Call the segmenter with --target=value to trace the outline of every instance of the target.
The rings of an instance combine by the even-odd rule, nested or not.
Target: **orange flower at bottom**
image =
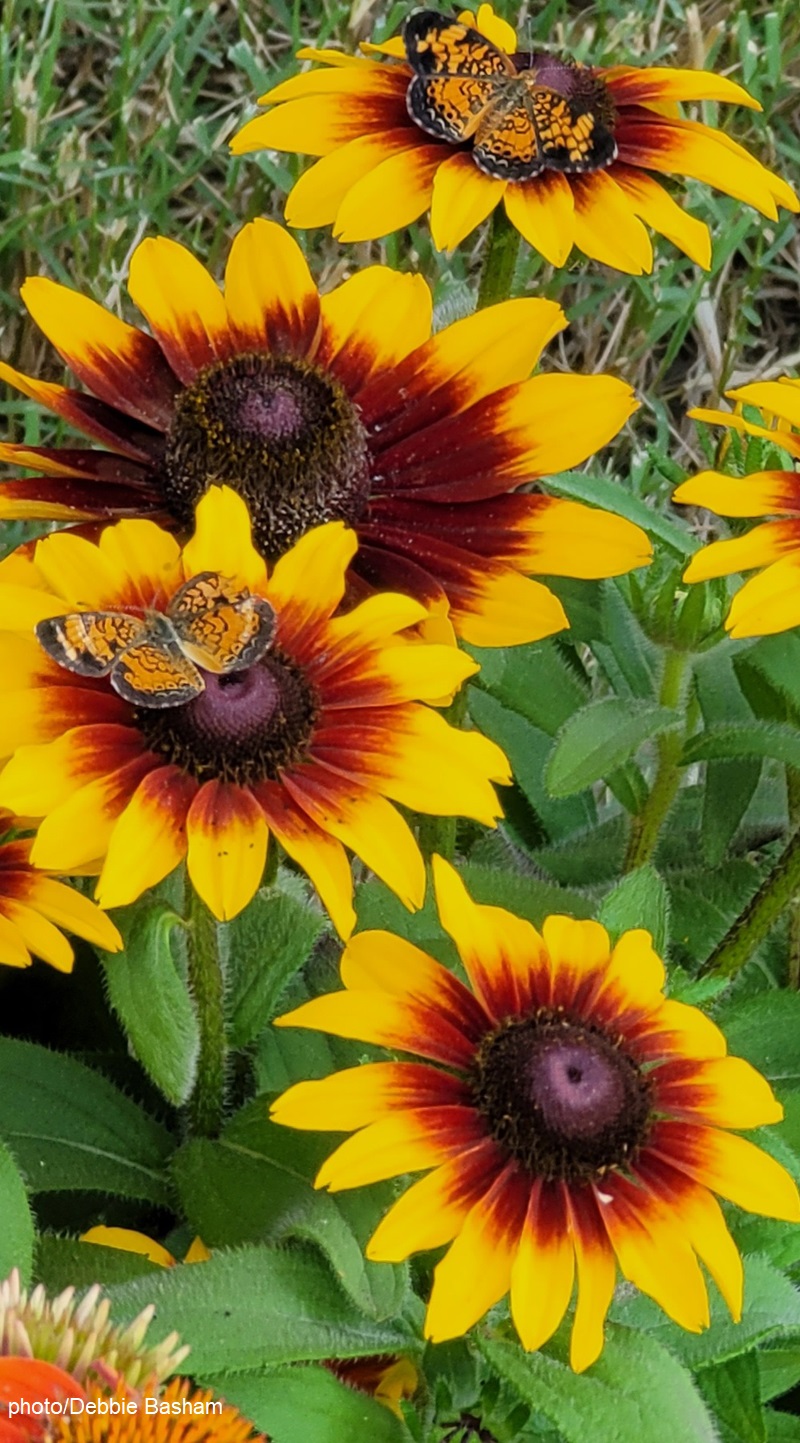
[[[594,1362],[602,1349],[604,1321],[619,1270],[682,1327],[698,1333],[710,1323],[702,1260],[737,1320],[742,1312],[742,1263],[713,1193],[763,1215],[800,1222],[800,1196],[789,1174],[766,1153],[729,1131],[778,1121],[783,1114],[766,1081],[744,1060],[727,1056],[724,1035],[699,1010],[664,997],[665,969],[644,929],[626,932],[613,948],[602,925],[558,916],[546,918],[542,932],[500,908],[475,905],[452,866],[433,859],[439,918],[459,950],[471,987],[407,941],[383,932],[360,932],[346,947],[340,967],[345,991],[316,998],[278,1020],[281,1026],[303,1026],[410,1053],[426,1060],[370,1063],[290,1088],[274,1105],[275,1121],[299,1128],[355,1132],[324,1163],[315,1185],[337,1191],[424,1169],[433,1169],[395,1202],[366,1247],[375,1261],[400,1261],[414,1252],[452,1244],[435,1271],[424,1331],[434,1343],[462,1335],[510,1290],[512,1318],[525,1348],[537,1349],[552,1336],[577,1290],[570,1357],[578,1372]]]

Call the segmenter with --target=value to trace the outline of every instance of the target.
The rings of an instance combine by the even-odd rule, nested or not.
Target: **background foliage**
[[[363,1046],[273,1032],[267,1020],[296,999],[334,986],[339,948],[293,872],[284,870],[229,929],[228,1024],[237,1053],[230,1120],[218,1141],[185,1140],[181,1111],[193,1082],[198,1036],[185,981],[180,907],[166,886],[156,911],[128,910],[125,954],[102,965],[86,947],[70,979],[37,965],[26,975],[0,975],[0,1276],[14,1263],[52,1288],[104,1280],[121,1321],[155,1299],[159,1334],[176,1327],[192,1345],[191,1367],[282,1443],[475,1439],[663,1443],[665,1418],[675,1439],[770,1443],[797,1438],[800,1367],[800,1238],[789,1226],[738,1216],[730,1220],[749,1259],[746,1318],[734,1329],[715,1307],[715,1327],[700,1339],[683,1334],[631,1289],[617,1297],[607,1349],[586,1378],[565,1369],[563,1341],[530,1358],[499,1336],[439,1347],[420,1360],[420,1296],[430,1259],[409,1268],[365,1263],[361,1248],[392,1193],[385,1187],[329,1198],[309,1186],[328,1140],[289,1134],[267,1122],[263,1095],[364,1057]],[[714,265],[707,276],[661,241],[653,277],[626,278],[581,261],[558,274],[525,248],[514,286],[560,300],[572,326],[550,349],[547,367],[613,371],[637,386],[643,410],[586,473],[556,477],[553,490],[617,509],[648,528],[658,548],[652,569],[615,583],[555,583],[572,622],[569,635],[533,646],[485,654],[469,699],[472,720],[507,749],[516,773],[498,834],[458,829],[465,879],[479,900],[504,904],[537,922],[550,910],[600,916],[614,933],[647,920],[672,962],[672,994],[710,1006],[736,1051],[767,1073],[787,1108],[787,1124],[760,1140],[800,1177],[800,910],[795,903],[730,985],[710,972],[707,961],[777,858],[787,831],[800,820],[800,640],[796,634],[720,646],[727,585],[681,589],[679,574],[708,524],[669,507],[672,485],[713,457],[718,438],[686,421],[687,406],[717,403],[726,386],[794,371],[800,358],[800,242],[793,216],[771,226],[732,200],[689,186],[691,204],[714,233]],[[226,143],[268,83],[293,72],[296,46],[392,34],[408,7],[398,4],[183,3],[179,0],[6,0],[0,20],[0,91],[7,107],[0,136],[0,353],[19,368],[61,380],[60,363],[24,317],[17,290],[26,273],[44,271],[135,319],[123,285],[130,253],[143,235],[161,232],[186,242],[218,272],[232,234],[252,215],[279,215],[298,166],[292,158],[228,158]],[[745,82],[766,113],[700,107],[790,180],[800,175],[800,13],[795,3],[569,3],[501,4],[526,37],[597,60],[706,65]],[[434,286],[439,325],[471,309],[479,263],[480,232],[450,259],[435,253],[423,223],[397,238],[343,250],[323,231],[300,237],[324,286],[373,259],[423,271]],[[424,1369],[423,1401],[401,1422],[369,1399],[347,1391],[318,1364],[331,1355],[411,1352]],[[86,1247],[77,1234],[97,1222],[136,1227],[164,1239],[178,1258],[198,1232],[215,1254],[204,1266],[160,1271],[139,1257]],[[376,882],[361,880],[359,925],[390,926],[450,961],[430,904],[413,918]],[[11,394],[0,405],[8,439],[41,442],[53,422]],[[769,447],[754,441],[728,465],[770,465]]]

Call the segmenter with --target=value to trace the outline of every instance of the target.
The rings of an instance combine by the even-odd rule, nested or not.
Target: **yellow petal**
[[[0,965],[21,968],[30,966],[32,962],[30,953],[25,945],[18,927],[14,925],[0,913]]]
[[[561,602],[544,584],[523,576],[510,568],[502,569],[496,568],[482,580],[475,578],[469,604],[463,603],[453,606],[451,617],[457,634],[470,644],[479,647],[509,646],[542,639],[570,626]]]
[[[652,544],[644,531],[626,518],[572,501],[548,498],[543,504],[536,504],[524,529],[526,544],[525,569],[535,573],[586,578],[593,578],[619,575],[649,563],[652,558]]]
[[[415,707],[399,732],[404,744],[388,752],[384,758],[376,759],[381,768],[381,788],[389,797],[426,814],[467,816],[493,827],[503,812],[491,780],[505,784],[510,778],[510,769],[505,755],[495,743],[474,731],[464,732],[450,726],[441,716],[427,708]]]
[[[467,25],[473,25],[482,34],[500,49],[512,55],[517,51],[517,39],[515,30],[495,12],[491,4],[484,3],[479,5],[473,20],[472,12],[468,11],[462,12],[459,16]]]
[[[608,375],[547,374],[535,376],[503,396],[491,413],[493,424],[518,451],[518,459],[511,471],[504,468],[504,474],[522,481],[567,470],[581,462],[613,438],[625,422],[639,408],[631,386]]]
[[[434,1271],[434,1280],[425,1321],[425,1336],[435,1343],[463,1335],[509,1290],[512,1267],[519,1243],[522,1219],[505,1194],[507,1185],[505,1177],[501,1175],[486,1198],[475,1204],[450,1248]]]
[[[421,275],[398,273],[385,266],[372,266],[357,272],[321,299],[323,332],[318,361],[340,373],[351,395],[357,387],[350,384],[350,373],[357,371],[359,389],[373,376],[390,370],[430,337],[433,299],[429,287]]]
[[[332,224],[336,219],[339,210],[351,188],[389,157],[414,151],[418,144],[418,133],[410,126],[402,129],[358,136],[321,157],[300,176],[286,200],[285,217],[288,225],[303,229]]]
[[[445,1159],[453,1149],[451,1143],[443,1143],[436,1137],[434,1108],[425,1112],[392,1114],[364,1128],[345,1141],[324,1163],[315,1180],[315,1187],[336,1191],[365,1185],[408,1172],[431,1167]]]
[[[251,520],[245,500],[228,486],[210,486],[196,507],[194,535],[183,549],[183,571],[186,579],[207,570],[213,570],[258,594],[263,594],[267,577],[266,564],[253,545]]]
[[[186,854],[186,814],[197,785],[174,766],[164,766],[150,772],[143,780],[117,821],[110,838],[106,858],[96,889],[97,900],[107,908],[127,905],[172,872]]]
[[[0,902],[5,919],[17,928],[24,943],[31,952],[58,970],[67,973],[72,970],[74,955],[72,947],[57,927],[31,907],[10,898],[3,898]]]
[[[107,1247],[140,1255],[161,1267],[170,1267],[175,1265],[175,1258],[162,1246],[144,1234],[125,1228],[110,1227],[99,1225],[81,1235],[80,1242]]]
[[[91,900],[64,883],[45,876],[37,876],[31,886],[30,895],[31,902],[41,914],[57,925],[111,953],[122,950],[123,942],[118,930],[109,917]]]
[[[688,1175],[723,1197],[748,1211],[792,1222],[800,1222],[800,1195],[794,1181],[786,1170],[768,1154],[744,1138],[710,1128],[692,1128],[695,1139],[691,1161],[683,1154],[679,1165]]]
[[[214,779],[200,787],[189,809],[187,820],[187,864],[189,876],[195,889],[219,921],[227,921],[236,916],[251,901],[262,881],[267,852],[268,830],[262,809],[247,789]]]
[[[617,163],[614,167],[613,179],[626,198],[634,215],[683,250],[695,263],[707,270],[711,267],[711,236],[707,226],[685,212],[664,188],[643,171]]]
[[[572,1227],[575,1251],[578,1293],[570,1342],[570,1364],[575,1372],[584,1372],[599,1356],[603,1347],[605,1318],[612,1300],[616,1278],[615,1256],[608,1242],[581,1224],[577,1214],[573,1213]]]
[[[282,226],[264,219],[256,219],[243,227],[234,240],[225,272],[225,303],[239,343],[247,349],[304,356],[314,348],[318,335],[320,308],[318,294],[302,252],[296,242]]]
[[[484,221],[503,197],[507,182],[489,177],[479,170],[470,154],[456,153],[443,161],[436,171],[433,184],[430,224],[434,244],[440,251],[451,252],[479,225]]]
[[[729,398],[740,403],[754,406],[771,413],[787,421],[796,428],[800,428],[800,388],[784,380],[751,383],[725,393]]]
[[[412,1253],[439,1247],[453,1240],[476,1201],[488,1190],[493,1174],[491,1148],[480,1144],[473,1149],[445,1163],[407,1189],[392,1206],[376,1229],[365,1250],[368,1258],[375,1261],[401,1262]]]
[[[573,192],[566,177],[556,172],[545,172],[540,176],[526,182],[509,184],[505,192],[504,203],[508,218],[526,241],[554,266],[561,267],[565,264],[572,248],[575,233]]]
[[[228,313],[221,292],[207,271],[185,246],[164,237],[144,239],[135,250],[130,262],[128,288],[134,302],[146,317],[170,364],[182,382],[189,385],[203,367],[226,357],[229,347]]]
[[[524,1226],[511,1274],[511,1311],[514,1324],[524,1348],[532,1352],[547,1342],[563,1319],[572,1294],[575,1271],[575,1257],[573,1243],[566,1229],[540,1228],[534,1214]]]
[[[571,178],[575,208],[574,219],[574,242],[587,256],[630,274],[638,275],[652,271],[653,258],[652,247],[646,230],[634,212],[627,197],[607,172],[597,170],[593,174]]]
[[[673,502],[706,507],[721,516],[734,517],[759,517],[783,512],[790,513],[800,511],[800,492],[797,488],[794,472],[775,471],[755,472],[739,478],[714,471],[702,471],[680,485],[673,494]]]
[[[734,598],[725,625],[733,638],[773,634],[800,624],[800,552],[771,563],[763,572],[747,581]]]
[[[546,968],[547,960],[542,939],[531,924],[499,907],[475,904],[455,869],[441,857],[433,856],[433,871],[437,908],[442,926],[455,943],[473,989],[490,1015],[498,1021],[520,1009],[521,994],[517,986],[517,976],[522,989],[535,968]]]
[[[112,569],[115,574],[120,603],[129,606],[138,603],[145,607],[152,607],[155,600],[167,597],[177,588],[183,578],[180,568],[180,549],[174,537],[152,521],[141,519],[130,519],[106,528],[100,536],[98,546],[102,558]]]
[[[430,205],[435,174],[444,157],[441,146],[418,143],[414,149],[389,156],[359,180],[349,189],[340,206],[334,224],[335,238],[343,242],[376,239],[403,228],[415,221]]]
[[[45,538],[37,543],[35,555],[36,565],[47,586],[64,599],[62,610],[67,611],[77,607],[102,608],[113,606],[119,590],[120,578],[113,564],[98,547],[86,539],[69,532],[61,532]]]
[[[357,548],[357,537],[340,522],[331,522],[307,532],[276,564],[268,588],[269,597],[280,614],[285,609],[290,618],[293,631],[298,633],[332,614],[344,596],[346,570]]]

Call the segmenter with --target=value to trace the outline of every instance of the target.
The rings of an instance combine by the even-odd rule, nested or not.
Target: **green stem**
[[[701,968],[701,973],[729,977],[737,973],[768,934],[782,913],[800,893],[800,827],[792,835],[784,852],[772,871]]]
[[[658,758],[656,772],[651,792],[641,812],[633,821],[623,870],[628,873],[648,862],[655,851],[662,826],[670,810],[680,785],[681,773],[680,760],[684,743],[684,733],[679,729],[662,733],[657,740]],[[689,662],[688,653],[670,650],[666,654],[659,701],[662,706],[676,710],[680,705]]]
[[[493,214],[489,239],[482,270],[476,307],[479,310],[487,306],[506,299],[510,296],[521,239],[520,235],[508,218],[501,203],[496,208]]]
[[[199,1022],[200,1040],[195,1088],[189,1102],[189,1117],[191,1133],[195,1136],[212,1137],[218,1136],[224,1113],[227,1049],[224,1009],[224,981],[219,951],[217,923],[209,910],[187,881],[187,915],[188,919],[187,944],[189,982]]]

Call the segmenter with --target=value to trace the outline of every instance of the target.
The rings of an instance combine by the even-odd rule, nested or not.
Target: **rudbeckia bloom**
[[[29,838],[3,838],[14,820],[10,814],[0,811],[0,965],[23,967],[31,965],[33,954],[63,972],[71,971],[74,960],[73,950],[61,929],[68,931],[111,952],[119,951],[123,944],[117,928],[94,903],[63,882],[44,874],[29,862],[32,842]]]
[[[297,56],[326,65],[282,82],[260,98],[274,109],[246,124],[231,143],[235,154],[267,148],[322,157],[296,183],[285,206],[288,224],[304,228],[331,224],[339,241],[372,239],[406,226],[430,209],[432,239],[440,250],[452,250],[502,202],[510,222],[552,265],[563,266],[573,245],[592,258],[636,275],[652,269],[653,253],[645,225],[668,238],[704,268],[711,264],[708,227],[686,214],[650,173],[685,176],[706,182],[776,219],[778,203],[795,212],[799,207],[793,190],[722,132],[678,115],[676,102],[712,100],[761,108],[743,89],[727,79],[701,71],[626,66],[590,67],[543,52],[518,50],[516,32],[486,4],[454,21],[427,10],[411,15],[401,37],[368,49],[371,57],[353,57],[331,49],[303,49]]]
[[[278,561],[270,575],[253,545],[244,501],[227,488],[213,487],[198,505],[195,537],[184,547],[150,520],[123,521],[103,531],[98,544],[64,531],[38,542],[33,561],[15,554],[0,566],[0,654],[4,696],[0,725],[0,756],[13,756],[0,776],[0,796],[19,813],[42,818],[30,857],[35,865],[69,872],[103,859],[96,895],[107,908],[127,904],[164,877],[185,858],[194,888],[220,920],[232,917],[251,899],[262,879],[269,833],[311,877],[340,932],[348,934],[354,922],[348,846],[412,908],[422,903],[425,881],[423,859],[409,826],[388,799],[426,813],[468,816],[492,826],[501,812],[490,780],[509,780],[503,752],[479,733],[458,731],[419,700],[446,700],[477,667],[455,647],[404,639],[399,633],[426,620],[421,603],[389,592],[373,596],[345,615],[333,616],[344,595],[346,569],[356,547],[356,536],[338,521],[312,530]],[[187,581],[217,572],[274,608],[275,633],[269,650],[254,664],[226,675],[205,671],[203,689],[177,706],[138,705],[115,692],[107,676],[75,675],[46,653],[31,628],[49,618],[95,611],[163,617]]]
[[[706,507],[720,516],[733,518],[774,517],[743,536],[711,542],[696,553],[684,574],[685,581],[696,582],[758,568],[760,573],[746,582],[734,597],[725,624],[733,638],[775,633],[800,625],[800,477],[794,468],[753,472],[739,477],[711,470],[701,472],[679,486],[672,497],[676,502]],[[758,382],[725,393],[738,404],[736,413],[700,408],[688,412],[695,419],[725,426],[737,432],[768,440],[795,462],[800,460],[800,381],[786,377],[776,381]],[[739,408],[746,405],[767,412],[773,424],[759,424],[744,417]]]
[[[406,592],[443,611],[449,602],[456,630],[478,646],[538,640],[568,624],[558,599],[530,574],[611,577],[649,560],[648,537],[628,520],[570,501],[519,493],[520,484],[575,466],[615,436],[635,408],[630,387],[611,376],[530,375],[543,347],[566,324],[561,308],[547,300],[524,298],[490,307],[431,336],[431,294],[423,278],[371,266],[320,298],[297,243],[279,225],[259,220],[245,226],[232,245],[223,294],[198,261],[183,247],[164,238],[144,240],[132,257],[128,289],[154,334],[128,326],[87,298],[43,277],[27,280],[22,295],[33,317],[89,393],[39,381],[0,364],[0,375],[99,443],[98,448],[0,446],[0,459],[42,474],[0,486],[0,518],[34,517],[78,521],[148,514],[181,530],[191,526],[195,504],[211,483],[225,483],[245,496],[252,515],[256,546],[274,560],[312,526],[337,519],[356,529],[360,546],[351,567],[363,584]]]
[[[575,1370],[586,1369],[602,1351],[604,1319],[615,1287],[616,1267],[685,1329],[700,1332],[710,1321],[701,1258],[736,1319],[742,1307],[742,1264],[713,1193],[767,1216],[800,1221],[800,1197],[788,1172],[748,1141],[727,1131],[779,1120],[783,1114],[767,1083],[747,1062],[727,1056],[724,1036],[698,1009],[664,998],[665,970],[645,930],[627,931],[612,949],[605,929],[597,923],[549,916],[541,932],[500,908],[474,904],[453,868],[433,858],[440,921],[458,948],[470,986],[407,941],[383,932],[362,932],[349,942],[341,962],[344,991],[316,998],[278,1020],[414,1054],[425,1061],[373,1062],[291,1088],[274,1104],[274,1120],[293,1127],[354,1132],[324,1163],[315,1184],[336,1191],[423,1169],[434,1169],[395,1202],[366,1247],[371,1259],[396,1262],[415,1252],[452,1244],[435,1271],[424,1331],[435,1343],[461,1335],[510,1290],[512,1321],[526,1349],[536,1349],[554,1334],[578,1285],[570,1355]]]

